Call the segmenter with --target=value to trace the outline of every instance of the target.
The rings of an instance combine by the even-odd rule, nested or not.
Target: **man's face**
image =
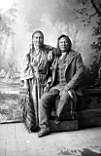
[[[62,37],[59,41],[59,47],[62,53],[63,52],[67,52],[67,51],[69,48],[69,44],[66,38],[64,37]]]
[[[32,43],[33,43],[35,48],[39,48],[43,45],[44,41],[44,39],[41,33],[35,33],[32,39]]]

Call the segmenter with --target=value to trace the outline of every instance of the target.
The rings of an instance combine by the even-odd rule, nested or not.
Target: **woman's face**
[[[69,50],[69,45],[68,40],[64,37],[62,37],[59,41],[59,48],[61,52],[67,52],[68,48]]]
[[[44,43],[44,39],[42,34],[40,33],[35,33],[32,39],[32,43],[33,43],[35,48],[40,48]]]

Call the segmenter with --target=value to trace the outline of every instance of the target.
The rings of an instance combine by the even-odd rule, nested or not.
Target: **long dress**
[[[48,82],[49,83],[51,81],[50,66],[52,62],[53,57],[52,50],[50,47],[45,46],[43,49],[36,53],[36,51],[31,49],[30,50],[26,57],[27,59],[27,65],[25,69],[25,79],[27,83],[28,92],[27,97],[28,100],[25,101],[27,101],[24,108],[24,120],[27,127],[29,131],[34,131],[38,125],[39,124],[38,117],[38,109],[39,101],[41,97],[44,92],[44,89]]]

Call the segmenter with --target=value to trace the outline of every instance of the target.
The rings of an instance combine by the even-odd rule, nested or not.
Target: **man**
[[[63,110],[65,107],[65,106],[69,107],[69,103],[71,99],[75,104],[77,99],[76,96],[79,89],[81,80],[82,80],[82,76],[84,67],[80,54],[71,49],[71,41],[69,37],[63,34],[58,38],[57,47],[57,51],[56,53],[57,57],[55,58],[51,68],[52,70],[52,81],[50,84],[51,90],[50,88],[49,92],[45,93],[42,97],[39,104],[39,122],[40,130],[38,134],[39,138],[40,137],[44,136],[50,133],[49,120],[49,116],[51,108],[54,107],[56,98],[59,97],[60,100],[59,101],[56,107],[56,111],[58,119],[59,120],[61,120],[61,115],[62,117]]]
[[[27,127],[31,130],[29,131],[36,131],[36,127],[38,127],[38,106],[39,100],[42,95],[44,91],[48,90],[48,83],[52,82],[51,81],[50,76],[50,68],[49,68],[51,63],[52,63],[53,58],[52,47],[44,44],[44,34],[39,29],[32,34],[32,46],[29,51],[29,52],[26,56],[26,66],[24,72],[24,78],[26,82],[29,96],[29,104],[26,106],[25,111],[26,111],[25,115],[26,121],[30,121],[29,122]],[[36,117],[36,121],[35,119]]]

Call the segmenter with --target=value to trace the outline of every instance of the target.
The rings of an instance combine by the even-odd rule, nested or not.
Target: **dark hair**
[[[59,36],[57,40],[57,54],[60,55],[61,54],[59,46],[59,42],[61,38],[65,38],[69,44],[69,48],[68,51],[72,50],[71,49],[72,43],[69,37],[70,36],[68,36],[64,34],[63,34]]]
[[[42,36],[44,41],[44,35],[42,31],[38,30],[36,30],[32,35],[32,40],[33,38],[36,33],[40,33]],[[32,50],[34,50],[34,46],[32,42]],[[43,49],[44,45],[44,43],[42,46]]]
[[[42,31],[38,30],[36,30],[32,35],[32,39],[36,33],[40,33],[42,36],[44,40],[44,35]]]

